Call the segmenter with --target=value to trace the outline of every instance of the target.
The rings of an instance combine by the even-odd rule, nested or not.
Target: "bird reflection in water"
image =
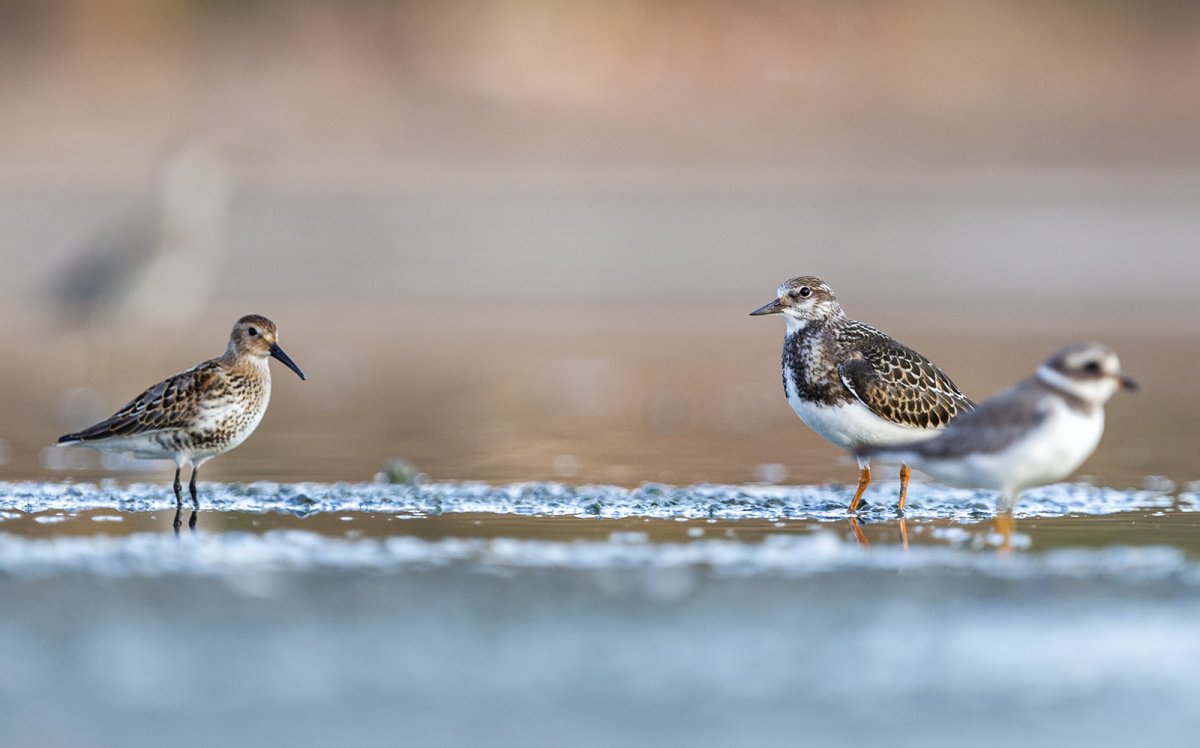
[[[172,525],[175,536],[179,536],[182,525],[182,517],[183,509],[182,505],[177,505],[174,516]],[[187,524],[189,530],[194,533],[196,531],[198,516],[198,509],[193,507],[190,514]]]
[[[861,548],[866,549],[870,549],[870,543],[865,533],[862,528],[862,522],[858,515],[849,515],[848,520],[856,541]],[[909,544],[906,517],[900,516],[897,520],[902,549],[906,551],[909,549]]]

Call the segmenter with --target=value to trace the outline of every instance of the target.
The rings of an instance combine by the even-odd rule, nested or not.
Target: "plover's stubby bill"
[[[1104,430],[1104,404],[1120,389],[1137,389],[1136,383],[1123,374],[1117,355],[1100,343],[1082,343],[1065,346],[1045,361],[1034,375],[1002,391],[978,405],[972,412],[962,415],[932,439],[890,447],[859,450],[862,456],[908,464],[949,485],[996,490],[1000,493],[997,524],[1007,539],[1012,523],[999,517],[1010,516],[1021,492],[1027,488],[1061,480],[1077,469],[1096,447]]]
[[[146,459],[172,459],[176,464],[174,487],[177,507],[182,505],[181,469],[189,462],[192,466],[189,490],[194,508],[199,508],[196,483],[198,471],[205,462],[240,445],[256,428],[267,409],[271,387],[268,357],[276,358],[304,380],[306,376],[278,345],[276,324],[261,315],[250,315],[240,318],[233,328],[224,354],[171,377],[147,389],[109,418],[88,428],[60,437],[59,445],[78,444]]]
[[[782,314],[787,326],[782,353],[783,384],[789,404],[805,424],[834,445],[856,453],[862,449],[932,437],[954,419],[974,406],[942,370],[928,359],[875,328],[847,317],[831,288],[817,277],[800,275],[779,286],[777,299],[750,313],[754,315]],[[855,513],[871,478],[869,457],[859,456],[860,482],[849,507]],[[910,469],[902,464],[899,511],[904,512]]]

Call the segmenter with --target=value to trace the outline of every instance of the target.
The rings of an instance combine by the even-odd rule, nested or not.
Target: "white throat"
[[[790,336],[792,334],[805,329],[808,325],[809,321],[805,319],[801,319],[785,313],[783,315],[787,327],[786,334]]]

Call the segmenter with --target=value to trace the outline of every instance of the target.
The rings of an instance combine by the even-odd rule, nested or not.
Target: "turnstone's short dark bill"
[[[796,414],[812,429],[832,443],[851,452],[932,437],[954,419],[974,406],[942,370],[928,359],[875,328],[847,317],[831,288],[815,276],[799,276],[779,286],[777,299],[753,311],[751,315],[780,314],[787,324],[782,355],[783,383],[787,399]],[[855,512],[871,479],[869,456],[859,456],[860,480],[849,509]],[[910,469],[905,463],[901,468],[900,512],[904,511]]]

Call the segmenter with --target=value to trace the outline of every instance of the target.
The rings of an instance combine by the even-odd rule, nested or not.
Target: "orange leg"
[[[861,501],[863,494],[871,481],[871,473],[869,465],[863,465],[861,468],[859,482],[857,490],[849,506],[849,511],[852,513],[856,512]]]
[[[1002,536],[1002,543],[1000,548],[1000,552],[1006,554],[1011,552],[1011,538],[1015,525],[1015,521],[1011,513],[998,513],[995,518],[995,524],[997,532]]]
[[[908,536],[906,523],[906,519],[902,516],[898,521],[902,544],[903,548],[906,552],[909,548]]]
[[[870,545],[866,536],[862,529],[859,521],[856,516],[850,515],[849,520],[850,524],[856,539],[861,548],[868,549]]]
[[[902,464],[900,470],[900,476],[901,486],[899,500],[898,511],[902,516],[905,511],[907,490],[909,481],[911,474],[911,470],[908,465]]]

